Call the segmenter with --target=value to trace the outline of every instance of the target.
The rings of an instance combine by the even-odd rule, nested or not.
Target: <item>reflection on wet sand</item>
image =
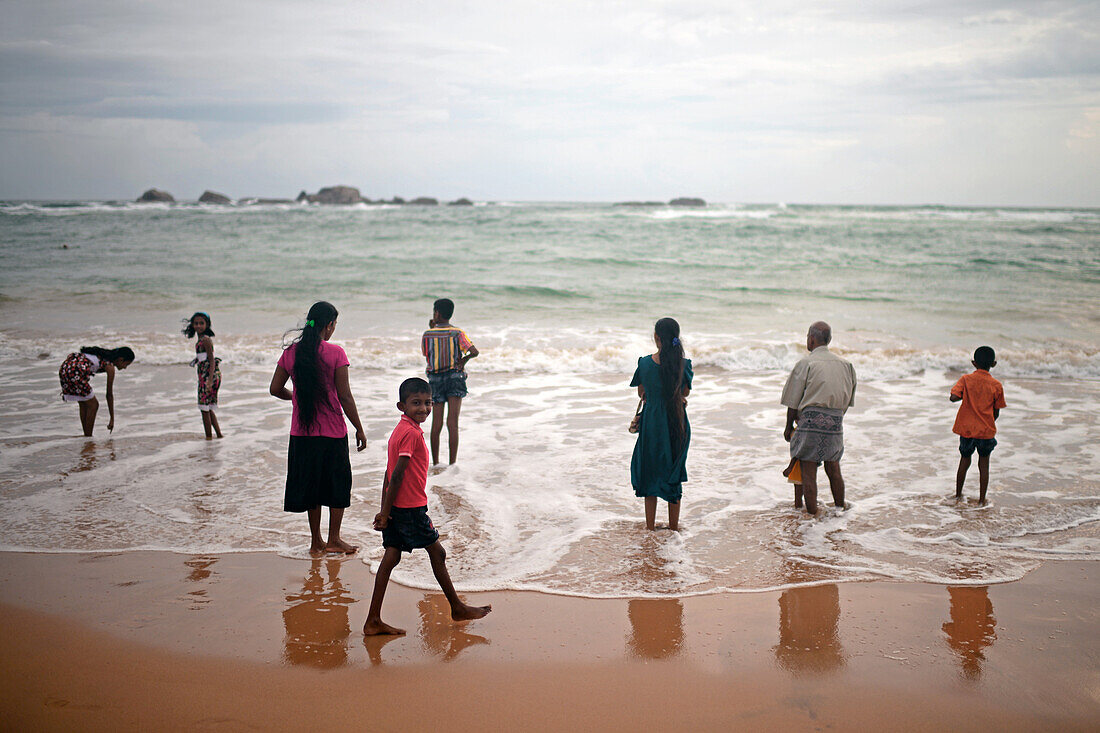
[[[487,638],[477,635],[466,633],[461,625],[455,623],[451,617],[450,606],[444,594],[427,594],[418,603],[422,643],[427,650],[441,656],[445,660],[449,661],[455,658],[465,649],[472,646],[491,643]]]
[[[100,447],[95,440],[86,440],[81,450],[77,464],[67,473],[61,475],[90,471],[97,467],[99,459]],[[106,449],[108,460],[114,461],[116,458],[114,447],[113,440],[108,439],[102,447]]]
[[[305,665],[322,669],[330,669],[346,665],[348,658],[348,640],[350,633],[348,606],[355,601],[338,578],[342,561],[338,559],[313,559],[300,592],[286,595],[287,606],[282,613],[286,634],[284,641],[284,660],[290,664]],[[326,571],[327,581],[322,576],[322,568]]]
[[[218,574],[210,569],[217,561],[217,557],[203,556],[194,556],[184,561],[184,565],[190,569],[186,579],[193,583],[206,585],[205,581]],[[207,589],[201,586],[197,589],[189,591],[185,599],[191,603],[191,610],[199,610],[210,601],[207,597]]]
[[[996,620],[993,615],[993,607],[988,595],[988,587],[948,587],[950,601],[950,621],[943,624],[942,629],[947,636],[947,643],[958,658],[961,673],[966,679],[979,680],[982,673],[983,649],[992,645],[996,638]]]
[[[845,665],[845,658],[838,636],[838,626],[840,614],[839,589],[835,583],[827,585],[793,588],[784,591],[780,597],[779,642],[773,649],[780,667],[796,674],[806,673],[817,674],[839,670]]]
[[[627,641],[627,649],[629,654],[636,657],[650,659],[659,659],[672,657],[680,653],[684,640],[683,617],[683,605],[679,599],[633,599],[628,602],[628,615],[631,625],[631,634]]]

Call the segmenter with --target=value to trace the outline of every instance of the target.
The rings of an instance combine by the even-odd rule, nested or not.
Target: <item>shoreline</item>
[[[885,582],[829,583],[786,590],[656,599],[590,599],[517,591],[464,594],[468,601],[494,605],[488,618],[462,624],[451,623],[443,595],[390,584],[382,614],[387,622],[408,629],[407,637],[363,638],[361,630],[374,579],[360,559],[293,560],[266,553],[185,556],[160,551],[107,554],[44,554],[0,552],[0,613],[8,630],[0,643],[4,684],[0,707],[11,724],[23,729],[297,729],[314,724],[423,727],[445,725],[461,730],[498,728],[635,730],[639,726],[851,729],[870,726],[912,730],[932,727],[1094,730],[1100,723],[1100,620],[1096,562],[1050,561],[1018,581],[985,587]]]

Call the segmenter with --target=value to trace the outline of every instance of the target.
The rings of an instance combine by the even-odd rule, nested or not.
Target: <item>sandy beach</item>
[[[366,566],[354,559],[293,560],[262,553],[204,556],[137,552],[105,555],[4,553],[0,561],[0,607],[6,631],[1,640],[3,718],[12,730],[298,730],[311,727],[573,730],[699,729],[910,730],[1095,730],[1100,723],[1100,653],[1095,562],[1048,563],[1018,582],[984,587],[954,587],[909,583],[840,583],[769,592],[681,598],[600,600],[517,592],[469,594],[469,600],[494,604],[489,618],[460,625],[450,622],[443,596],[391,585],[383,617],[410,632],[405,637],[364,639],[360,631],[373,580]]]

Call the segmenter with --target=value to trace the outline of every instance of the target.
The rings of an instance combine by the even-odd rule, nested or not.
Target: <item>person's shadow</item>
[[[982,673],[982,663],[985,659],[983,650],[994,643],[996,639],[996,620],[993,615],[993,607],[988,595],[988,587],[948,587],[950,601],[950,621],[943,624],[942,629],[947,637],[947,644],[958,658],[961,673],[964,678],[971,680],[980,680]]]
[[[451,617],[450,606],[445,595],[438,593],[425,595],[417,604],[420,617],[420,628],[423,645],[431,652],[440,656],[446,661],[454,660],[463,650],[475,645],[490,644],[490,640],[482,636],[466,633],[461,626],[456,624]]]
[[[835,583],[825,585],[791,588],[783,592],[779,599],[779,643],[773,648],[779,667],[796,674],[823,674],[841,669],[845,664],[845,656],[838,637],[838,627],[840,614],[839,589]]]
[[[287,592],[286,599],[287,605],[282,613],[286,634],[284,640],[284,660],[289,664],[328,669],[344,666],[348,660],[348,641],[350,631],[348,606],[355,601],[339,579],[341,559],[313,559],[300,592]],[[322,575],[322,569],[326,570],[327,580]]]
[[[646,659],[661,659],[673,657],[680,653],[684,640],[683,617],[683,605],[677,597],[668,599],[631,599],[628,604],[628,615],[631,626],[631,633],[627,641],[627,649],[629,654],[635,657]]]

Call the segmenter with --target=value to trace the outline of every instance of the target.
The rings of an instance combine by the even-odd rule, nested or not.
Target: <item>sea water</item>
[[[1016,579],[1048,558],[1100,558],[1100,210],[713,205],[700,209],[579,204],[482,204],[474,207],[136,204],[8,202],[0,211],[0,549],[75,552],[161,549],[187,553],[263,551],[304,557],[309,541],[304,517],[281,512],[290,406],[266,393],[280,347],[314,300],[329,299],[341,311],[334,340],[349,354],[351,381],[370,445],[352,458],[354,490],[343,531],[370,564],[380,558],[380,537],[372,530],[400,380],[424,372],[418,342],[437,296],[456,300],[455,323],[467,330],[482,354],[470,363],[458,463],[429,475],[429,512],[442,531],[456,585],[463,590],[519,589],[607,597],[709,593],[872,578],[982,584]],[[676,317],[697,376],[688,409],[693,431],[680,532],[647,533],[628,479],[634,437],[625,432],[637,400],[628,384],[639,356],[652,352],[652,324],[662,316]],[[833,350],[854,363],[861,384],[845,422],[844,472],[851,509],[808,521],[793,511],[779,392],[804,348],[806,327],[821,318],[834,326]],[[948,391],[982,343],[995,347],[1008,405],[998,422],[988,508],[951,502],[958,452]],[[59,361],[82,345],[133,346],[139,359],[116,379],[116,429],[108,436],[104,403],[93,440],[80,437],[77,409],[58,398]],[[195,398],[194,345],[180,334],[181,321],[197,309],[211,313],[224,377],[219,412],[225,440],[204,442]],[[419,552],[397,567],[396,581],[432,588],[429,564]],[[975,467],[965,493],[978,493]],[[105,379],[93,381],[102,403]]]

